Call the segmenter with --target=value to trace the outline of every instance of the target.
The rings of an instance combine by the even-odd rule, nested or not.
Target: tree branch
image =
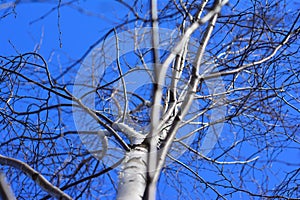
[[[59,199],[66,200],[71,200],[72,198],[68,195],[62,191],[57,187],[52,184],[44,177],[42,175],[27,164],[26,163],[16,159],[7,157],[2,155],[0,155],[0,164],[3,165],[10,166],[20,170],[28,176],[44,190],[52,196]]]

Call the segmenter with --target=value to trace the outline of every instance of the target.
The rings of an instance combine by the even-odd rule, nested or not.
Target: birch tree
[[[11,55],[0,54],[0,115],[1,143],[0,158],[1,170],[13,189],[4,189],[14,198],[19,199],[208,199],[299,199],[299,122],[300,118],[299,87],[299,56],[300,12],[296,2],[274,1],[228,1],[224,0],[204,1],[121,1],[117,4],[126,15],[118,18],[118,23],[112,23],[93,44],[88,44],[82,56],[63,63],[53,61],[54,53],[49,57],[43,54],[43,48],[50,52],[41,42],[35,46],[34,51],[23,52],[18,50],[13,41],[9,41],[16,51]],[[67,8],[75,10],[83,17],[104,17],[90,7],[86,8],[81,1],[58,1],[53,3],[48,11],[30,23],[40,23],[54,13],[58,31],[56,45],[63,49],[64,43],[62,17]],[[0,20],[9,20],[26,1],[0,3]],[[69,57],[62,53],[56,58]]]

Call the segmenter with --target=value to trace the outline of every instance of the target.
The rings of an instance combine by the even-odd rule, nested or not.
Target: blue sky
[[[38,3],[40,1],[21,1],[14,10],[10,8],[0,8],[0,56],[13,56],[20,53],[35,51],[43,56],[48,62],[51,72],[55,73],[72,64],[89,50],[90,46],[104,36],[106,32],[116,25],[120,23],[128,12],[128,10],[114,1],[108,0],[90,1],[85,1],[75,2],[72,7],[62,5],[69,1],[63,1],[60,10],[52,9],[58,5],[58,1],[45,1]],[[293,161],[297,164],[300,154],[297,146],[291,145],[287,151],[278,158],[291,162],[287,165],[276,165],[274,170],[281,177],[280,173],[288,168]],[[216,175],[217,167],[213,169],[209,168],[210,165],[206,165],[207,172],[202,174],[203,178],[213,181],[219,178]],[[251,155],[251,144],[246,144],[246,146],[240,147],[240,152],[235,155],[242,154],[244,158],[252,158],[258,155]],[[233,134],[228,126],[224,131],[225,137],[229,141],[233,140],[234,134],[238,135],[241,130],[237,128]],[[75,79],[72,73],[60,81],[72,82]],[[171,194],[174,188],[165,185],[167,192]],[[277,178],[270,172],[270,183]],[[146,7],[141,7],[141,12],[145,14]],[[228,167],[228,170],[232,166],[224,166],[225,172]],[[73,72],[75,73],[79,66],[75,66]],[[0,3],[8,3],[12,1],[0,1]],[[193,191],[192,184],[188,190]],[[1,18],[1,16],[9,14],[7,17]],[[192,181],[192,178],[183,181]],[[215,155],[222,152],[216,151]],[[245,170],[250,170],[250,168],[245,167]],[[116,179],[116,174],[111,175]],[[216,170],[210,173],[209,170]],[[45,16],[45,12],[50,14]],[[266,157],[272,155],[262,155]],[[270,167],[268,165],[260,167]],[[169,166],[172,170],[173,165]],[[190,194],[184,194],[185,197]],[[189,154],[184,156],[189,157]]]
[[[48,1],[45,3],[33,3],[27,2],[18,4],[15,10],[16,12],[1,20],[0,21],[1,38],[0,39],[1,46],[0,51],[2,55],[12,55],[16,53],[16,51],[23,52],[31,51],[35,50],[37,45],[40,44],[40,48],[39,53],[41,54],[47,59],[54,55],[53,62],[57,64],[57,59],[60,59],[60,62],[64,63],[77,58],[83,54],[88,48],[92,44],[105,34],[108,29],[112,27],[111,23],[118,23],[118,19],[114,16],[120,14],[120,10],[117,10],[118,6],[107,5],[115,3],[108,3],[109,1],[102,0],[100,1],[81,1],[81,3],[75,3],[78,7],[87,8],[89,12],[94,12],[99,16],[87,16],[67,6],[62,6],[60,10],[60,20],[59,20],[61,35],[59,34],[58,21],[58,13],[57,8],[43,19],[39,20],[46,13],[50,11],[56,6],[58,5],[57,1]],[[59,38],[61,38],[62,46],[60,49]]]

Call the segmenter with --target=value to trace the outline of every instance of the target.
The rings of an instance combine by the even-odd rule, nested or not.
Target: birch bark
[[[119,175],[118,195],[117,199],[120,200],[141,200],[143,197],[146,186],[146,180],[147,160],[147,156],[148,152],[147,148],[142,146],[138,146],[130,151],[126,153],[126,154],[121,171]]]

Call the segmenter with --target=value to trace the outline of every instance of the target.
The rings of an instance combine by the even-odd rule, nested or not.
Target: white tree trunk
[[[124,159],[123,164],[119,177],[118,195],[117,199],[120,200],[141,200],[143,197],[146,186],[147,156],[148,152],[146,148],[144,147],[136,147],[136,148],[127,153],[126,154],[125,161]]]

